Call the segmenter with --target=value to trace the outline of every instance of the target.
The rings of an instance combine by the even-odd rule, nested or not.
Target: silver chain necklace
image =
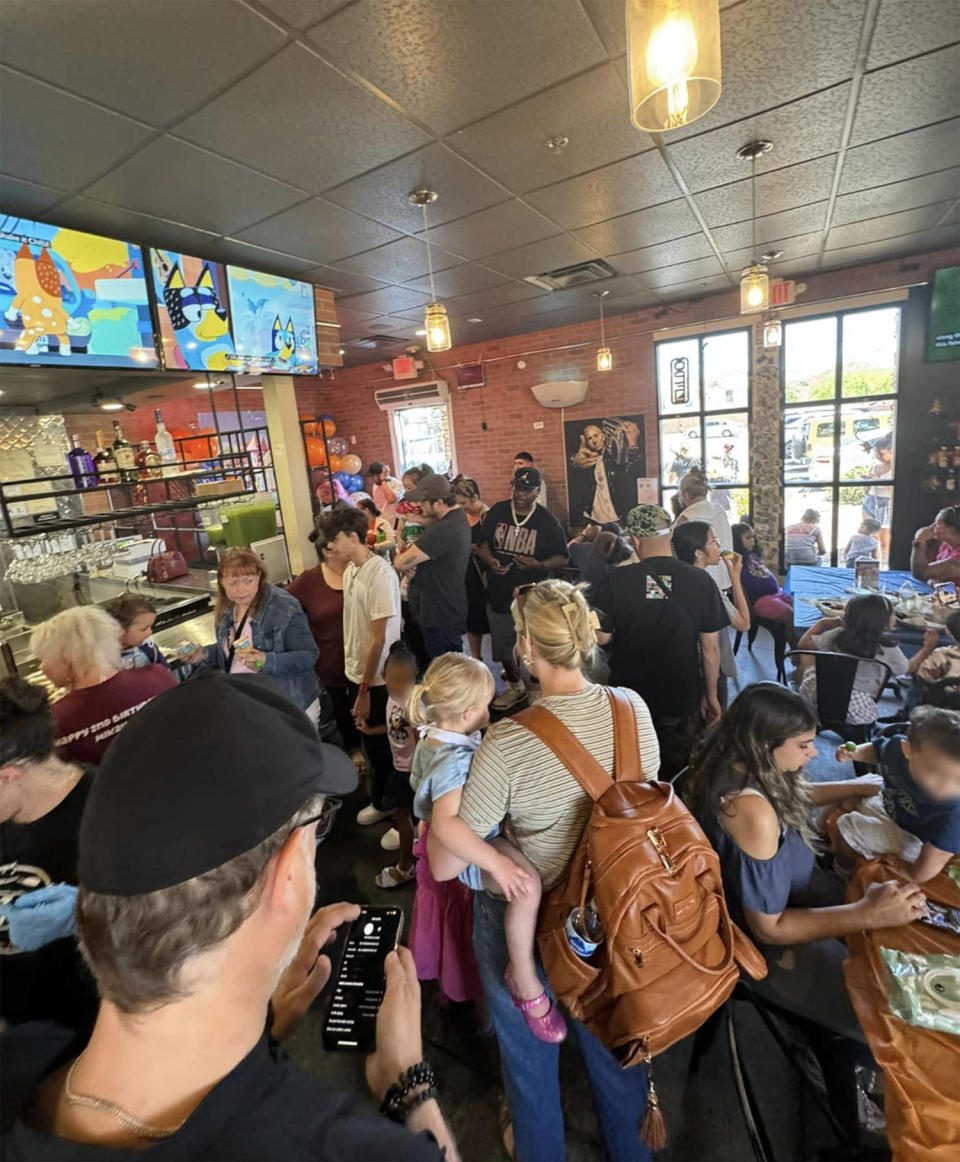
[[[510,503],[511,514],[514,524],[521,527],[529,520],[535,510],[537,503],[535,500],[529,513],[524,517],[522,519],[518,518],[512,499],[511,498]]]

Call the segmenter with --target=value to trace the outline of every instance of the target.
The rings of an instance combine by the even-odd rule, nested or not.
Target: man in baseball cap
[[[717,720],[721,712],[718,696],[719,660],[718,632],[725,632],[730,621],[717,586],[705,571],[678,560],[671,554],[672,520],[660,505],[642,504],[630,509],[623,524],[640,561],[613,569],[594,587],[593,602],[601,617],[603,644],[609,643],[612,683],[636,690],[647,703],[661,743],[661,778],[670,778],[687,764],[693,746],[705,724]]]
[[[79,1057],[44,1078],[27,1117],[18,1122],[3,1153],[10,1158],[127,1158],[160,1140],[163,1158],[439,1158],[438,1141],[453,1157],[457,1152],[433,1096],[417,1104],[428,1068],[396,1107],[409,1115],[410,1133],[297,1071],[270,1039],[284,1036],[317,996],[332,968],[321,952],[339,925],[357,918],[359,907],[344,903],[322,908],[314,916],[316,831],[324,822],[324,795],[355,785],[349,757],[322,743],[304,714],[261,679],[212,673],[170,690],[135,715],[108,750],[90,793],[80,832],[77,922],[82,951],[97,981],[102,1004],[91,1039]],[[367,1082],[378,1101],[400,1074],[420,1063],[419,990],[411,957],[403,950],[386,957],[386,993],[378,1021],[376,1050],[367,1062]]]

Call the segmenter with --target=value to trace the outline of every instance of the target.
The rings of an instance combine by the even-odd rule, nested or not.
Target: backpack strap
[[[596,802],[611,785],[611,777],[595,758],[557,716],[543,706],[535,705],[512,716],[514,721],[528,730],[541,740],[576,780],[584,791]]]
[[[611,706],[614,734],[614,780],[642,781],[644,777],[638,739],[636,713],[632,702],[622,689],[615,687],[607,687],[607,693]]]

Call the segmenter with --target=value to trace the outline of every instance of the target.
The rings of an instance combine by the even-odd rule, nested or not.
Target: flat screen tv
[[[234,369],[250,374],[317,374],[318,364],[313,286],[290,278],[228,266],[227,272],[235,348],[238,366]]]
[[[0,363],[113,368],[155,368],[158,364],[151,321],[142,250],[131,243],[8,215],[0,216]]]
[[[223,265],[170,250],[150,248],[149,255],[157,308],[164,366],[168,369],[226,372],[237,369],[238,361],[236,357],[228,303],[226,271]]]
[[[928,322],[926,362],[936,362],[960,359],[960,266],[939,269],[935,274]]]

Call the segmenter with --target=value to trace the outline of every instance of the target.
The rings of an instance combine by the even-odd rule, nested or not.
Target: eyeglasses
[[[334,820],[342,804],[342,800],[335,797],[326,797],[321,811],[297,823],[295,830],[316,823],[315,841],[317,848],[329,834],[332,828]]]

